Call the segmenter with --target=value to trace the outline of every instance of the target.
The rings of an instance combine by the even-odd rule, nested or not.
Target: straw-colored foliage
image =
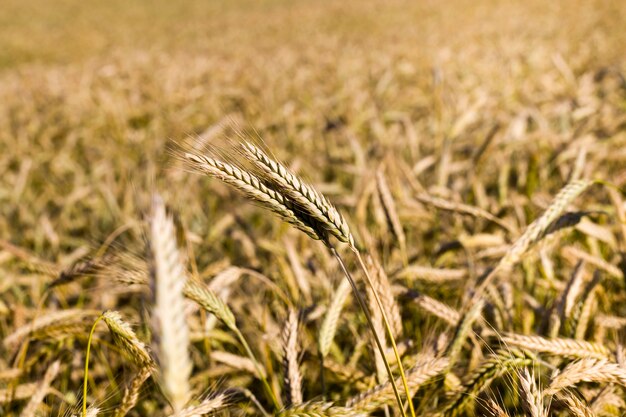
[[[620,416],[626,414],[626,79],[626,3],[598,0],[562,2],[522,1],[295,0],[83,1],[0,0],[0,416],[127,417],[264,416],[510,417]]]

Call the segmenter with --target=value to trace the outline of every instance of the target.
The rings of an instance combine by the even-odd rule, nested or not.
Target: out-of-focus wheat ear
[[[487,398],[484,404],[485,407],[489,417],[509,417],[509,416],[505,410],[496,402],[491,398]]]
[[[322,323],[319,335],[319,349],[322,357],[326,357],[329,352],[336,333],[339,319],[345,303],[350,293],[351,288],[348,280],[342,280],[340,284],[335,291],[333,298]]]
[[[572,273],[565,289],[562,293],[557,302],[551,314],[550,321],[549,335],[553,337],[557,336],[562,325],[567,319],[569,317],[575,301],[583,287],[584,279],[584,261],[579,261],[576,265]]]
[[[134,364],[141,368],[153,366],[153,362],[147,348],[144,343],[140,341],[128,323],[123,320],[119,312],[115,311],[106,311],[102,316],[102,320],[106,323],[113,337],[114,341],[122,350]]]
[[[384,269],[380,263],[371,256],[367,256],[366,261],[368,266],[373,273],[372,276],[372,281],[374,286],[373,290],[377,292],[379,295],[384,308],[389,318],[389,321],[394,337],[399,337],[402,332],[402,319],[399,306],[393,293],[389,279]],[[372,300],[372,308],[376,308],[375,300]]]
[[[594,181],[584,180],[578,180],[570,183],[560,190],[550,205],[546,210],[539,218],[529,225],[521,237],[519,237],[501,260],[499,264],[503,267],[511,266],[518,262],[531,246],[537,243],[550,226],[564,211],[574,199],[594,183]]]
[[[186,280],[186,275],[177,246],[175,229],[172,219],[166,212],[165,205],[160,197],[155,196],[153,200],[153,211],[151,221],[150,245],[151,249],[153,276],[156,300],[154,310],[156,318],[155,327],[153,333],[158,341],[158,357],[161,370],[161,381],[176,413],[181,410],[191,397],[191,392],[189,381],[192,369],[192,364],[189,355],[189,332],[186,319],[183,292]]]
[[[334,235],[337,239],[354,247],[355,243],[354,238],[345,219],[335,207],[320,193],[311,186],[300,179],[282,164],[269,157],[263,150],[248,142],[243,142],[242,146],[245,156],[250,160],[263,176],[263,178],[274,185],[280,193],[290,198],[299,210],[298,214],[309,216],[315,221],[319,223],[326,232]]]
[[[528,226],[522,236],[517,239],[500,260],[496,267],[483,279],[476,291],[476,297],[480,294],[500,270],[512,267],[519,262],[522,257],[530,248],[541,240],[552,224],[567,208],[575,198],[596,182],[589,180],[578,180],[569,183],[559,191],[549,206],[542,215]]]
[[[458,323],[454,335],[447,348],[446,355],[450,360],[450,367],[452,367],[457,361],[467,337],[472,330],[472,326],[474,323],[481,315],[482,310],[485,304],[484,300],[481,299],[474,303],[466,313],[462,317]]]
[[[623,395],[621,388],[614,385],[608,385],[601,390],[590,402],[590,406],[593,413],[598,416],[618,416],[622,415],[621,411],[626,407],[626,400]]]
[[[521,389],[520,392],[523,406],[529,417],[547,417],[548,415],[543,403],[543,397],[539,391],[533,374],[530,373],[526,367],[519,374],[519,380]]]
[[[549,385],[544,391],[544,395],[553,395],[565,389],[582,382],[594,382],[613,383],[626,386],[626,370],[620,365],[604,359],[601,360],[589,358],[585,358],[568,364],[563,370],[552,377]]]
[[[382,169],[379,169],[376,174],[376,181],[378,193],[384,209],[385,215],[393,233],[398,241],[399,248],[401,252],[404,265],[408,266],[408,260],[406,244],[406,238],[396,207],[393,197]]]
[[[450,201],[424,193],[420,193],[415,196],[421,203],[432,206],[438,209],[485,219],[498,225],[510,233],[515,233],[515,228],[487,211],[480,208],[465,204]]]
[[[565,405],[573,417],[595,417],[596,413],[584,402],[573,393],[560,392],[555,395],[556,399]]]
[[[114,255],[105,255],[103,256],[77,262],[68,267],[64,268],[51,283],[46,286],[50,289],[62,285],[68,284],[83,276],[93,274],[110,264],[114,259]]]
[[[488,388],[491,383],[496,379],[506,374],[516,371],[518,368],[532,365],[534,358],[525,352],[515,349],[509,350],[501,350],[496,352],[483,362],[483,364],[471,374],[468,380],[463,386],[450,400],[444,410],[444,416],[451,417],[462,415],[465,409],[477,396],[477,394]]]
[[[302,215],[296,205],[282,194],[268,187],[256,176],[231,164],[226,163],[207,156],[188,152],[184,154],[185,161],[191,169],[217,179],[244,193],[248,198],[276,214],[283,220],[292,225],[314,239],[326,241],[326,234],[323,230],[312,227],[310,223],[302,219]]]
[[[183,290],[185,296],[196,303],[208,312],[213,314],[221,321],[232,331],[234,332],[242,345],[253,364],[259,377],[263,383],[266,390],[273,404],[278,408],[278,402],[276,397],[266,378],[266,373],[256,358],[245,338],[237,326],[235,317],[228,305],[221,300],[213,291],[203,284],[193,279],[188,279]]]
[[[415,393],[419,387],[434,378],[440,375],[448,366],[448,362],[447,358],[434,358],[429,356],[420,358],[414,366],[408,370],[406,374],[411,392]],[[346,406],[353,409],[371,412],[385,405],[391,404],[395,399],[390,382],[386,382],[375,387],[348,400]],[[402,383],[398,378],[397,384]]]
[[[451,307],[435,299],[424,294],[414,292],[410,292],[409,295],[420,308],[429,313],[443,320],[453,326],[457,325],[461,317],[460,313]]]
[[[38,383],[27,383],[21,384],[12,388],[8,388],[0,389],[0,404],[11,403],[9,402],[23,400],[31,398],[35,393],[40,385]]]
[[[321,402],[307,402],[302,404],[292,407],[286,409],[277,414],[277,417],[364,417],[370,414],[359,410],[346,407],[336,406],[331,403]]]
[[[299,369],[298,360],[299,345],[298,344],[298,313],[293,309],[289,309],[288,317],[282,332],[283,354],[283,364],[285,375],[284,381],[287,400],[287,405],[297,405],[303,403],[302,390],[302,376]]]
[[[100,413],[100,408],[96,406],[90,406],[86,411],[85,413],[80,416],[82,417],[97,417]],[[74,414],[70,415],[73,417],[78,417],[78,415]]]
[[[46,371],[36,390],[31,397],[27,404],[20,413],[20,417],[28,417],[35,416],[37,409],[49,391],[50,385],[57,375],[60,369],[60,361],[56,361],[50,365]]]
[[[228,406],[228,395],[224,393],[219,394],[210,396],[210,397],[203,400],[198,404],[183,409],[178,412],[171,415],[170,417],[191,417],[202,416],[219,410],[224,408]]]
[[[39,333],[44,332],[48,329],[67,325],[80,324],[81,326],[88,322],[93,322],[94,317],[98,316],[101,313],[95,310],[71,309],[63,310],[47,312],[46,314],[36,318],[31,322],[17,329],[3,340],[3,344],[9,349],[13,349],[27,337]]]
[[[574,358],[586,358],[607,359],[612,356],[610,350],[601,344],[587,341],[561,338],[553,338],[549,339],[538,336],[534,336],[514,334],[508,334],[501,339],[506,346],[512,346],[532,351],[546,353],[559,356]]]
[[[196,303],[208,312],[213,314],[229,328],[234,331],[237,329],[235,317],[228,305],[221,300],[215,293],[202,283],[194,279],[191,278],[186,281],[183,292],[186,297]]]
[[[143,367],[136,374],[129,385],[125,389],[123,398],[121,404],[116,408],[114,417],[125,417],[128,412],[135,407],[139,399],[141,388],[153,371],[150,367]]]

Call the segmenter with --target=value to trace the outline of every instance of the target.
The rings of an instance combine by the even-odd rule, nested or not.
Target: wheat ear
[[[155,312],[158,323],[153,334],[159,338],[158,345],[158,357],[160,362],[164,387],[168,394],[175,412],[180,411],[189,400],[191,395],[189,380],[192,369],[192,365],[188,350],[189,344],[189,331],[187,327],[183,294],[186,278],[181,256],[176,245],[176,237],[174,225],[171,217],[167,215],[164,203],[157,195],[153,202],[153,212],[151,220],[150,247],[151,245],[155,287]]]
[[[358,410],[345,407],[335,406],[331,403],[319,402],[308,402],[283,410],[276,417],[364,417],[369,414]]]
[[[315,240],[325,240],[324,234],[302,221],[292,203],[281,194],[266,186],[258,177],[239,168],[234,165],[223,162],[204,155],[189,153],[185,153],[184,156],[191,168],[210,176],[218,179],[242,192],[249,198],[275,213],[283,220],[299,229]]]
[[[391,227],[391,229],[397,240],[402,255],[402,259],[405,266],[408,265],[407,249],[406,244],[406,238],[396,207],[394,200],[383,172],[380,168],[376,174],[376,181],[378,193],[380,197],[387,220]]]
[[[547,417],[547,413],[543,403],[543,397],[540,393],[535,380],[534,375],[529,372],[527,368],[524,368],[519,374],[519,379],[521,390],[520,392],[524,408],[530,417]]]
[[[45,373],[43,378],[27,404],[21,412],[19,417],[28,417],[35,416],[37,409],[48,393],[52,382],[56,377],[60,368],[60,361],[56,361],[51,365],[49,366]]]
[[[342,280],[340,284],[335,291],[333,298],[322,323],[319,334],[319,347],[321,356],[326,357],[330,350],[337,329],[339,318],[343,309],[343,307],[350,293],[351,288],[348,280]]]
[[[298,364],[298,317],[297,313],[294,309],[290,309],[288,315],[282,334],[283,352],[283,364],[285,371],[285,387],[287,398],[288,405],[297,405],[303,403],[302,392],[302,376]]]
[[[107,311],[102,315],[102,319],[108,327],[113,337],[114,341],[131,360],[135,364],[140,367],[152,367],[153,363],[152,359],[144,343],[140,341],[128,323],[123,320],[119,312],[113,311]]]
[[[479,295],[496,275],[496,273],[505,268],[509,268],[516,264],[531,247],[540,241],[555,220],[559,217],[572,201],[589,187],[595,183],[595,181],[583,180],[577,180],[568,184],[559,191],[549,206],[540,217],[528,226],[522,236],[518,238],[501,259],[495,268],[489,272],[480,284],[475,293],[475,298]]]
[[[227,406],[228,405],[227,396],[224,392],[205,399],[201,402],[199,404],[187,407],[170,416],[171,417],[195,417],[200,416],[214,412]]]
[[[114,417],[125,417],[128,412],[135,407],[138,401],[141,388],[152,372],[152,368],[145,367],[140,369],[138,373],[134,377],[129,385],[125,389],[122,401],[115,411]]]
[[[410,369],[406,373],[410,387],[413,393],[426,382],[439,375],[448,367],[448,360],[444,358],[423,357]],[[348,400],[346,404],[347,407],[370,412],[386,404],[391,403],[394,399],[393,392],[389,382],[385,382],[370,390]]]
[[[221,300],[214,292],[205,285],[194,279],[188,279],[183,290],[185,296],[196,303],[206,311],[213,314],[227,326],[236,335],[254,366],[257,374],[261,380],[268,395],[274,406],[278,409],[278,401],[274,393],[265,376],[266,372],[262,368],[251,349],[246,339],[237,326],[235,317],[228,305]]]
[[[341,241],[354,246],[354,238],[345,219],[333,205],[321,194],[316,191],[313,187],[302,181],[282,164],[272,159],[263,151],[249,142],[242,142],[244,153],[263,175],[269,181],[278,189],[280,193],[292,199],[300,210],[321,224],[324,230],[333,235]]]
[[[534,359],[524,352],[514,349],[509,351],[505,350],[498,351],[489,358],[476,370],[472,374],[468,382],[464,384],[462,389],[458,391],[445,408],[444,415],[448,417],[456,416],[462,413],[463,409],[476,397],[474,396],[487,388],[493,380],[520,367],[531,365]]]
[[[530,336],[515,334],[509,334],[502,338],[504,345],[512,346],[528,350],[560,356],[575,358],[585,358],[608,359],[611,355],[609,349],[602,345],[597,343],[571,339],[559,338],[546,339],[540,336]]]
[[[610,362],[606,359],[598,360],[599,359],[586,358],[570,363],[559,373],[553,377],[548,388],[544,392],[545,395],[553,395],[564,389],[581,382],[596,382],[613,383],[626,386],[626,370],[618,364]]]
[[[345,219],[334,206],[330,204],[326,198],[311,186],[302,181],[283,165],[269,157],[265,152],[248,142],[243,142],[242,146],[247,157],[256,167],[267,181],[272,184],[284,195],[291,199],[299,209],[300,213],[320,225],[316,230],[322,229],[333,235],[339,240],[348,244],[357,257],[366,277],[367,283],[370,288],[374,288],[372,280],[356,246],[354,238]],[[351,283],[355,296],[364,312],[384,362],[388,374],[392,384],[395,388],[395,381],[384,352],[383,346],[360,294],[338,253],[327,239],[323,240],[341,265],[345,275]],[[382,314],[383,321],[391,342],[398,365],[411,412],[411,417],[415,417],[409,389],[388,318],[377,292],[373,291],[376,302]],[[400,397],[398,392],[397,398],[402,414],[405,414]]]

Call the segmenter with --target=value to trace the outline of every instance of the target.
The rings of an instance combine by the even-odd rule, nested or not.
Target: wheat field
[[[221,0],[153,1],[3,0],[0,10],[0,416],[400,416],[404,417],[509,416],[623,416],[626,410],[626,3],[606,0],[539,1],[347,1]]]

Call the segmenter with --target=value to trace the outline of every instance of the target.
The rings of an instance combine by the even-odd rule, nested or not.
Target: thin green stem
[[[382,316],[385,328],[389,337],[396,360],[400,371],[400,375],[407,398],[411,415],[411,417],[416,417],[416,416],[408,383],[397,347],[386,312],[378,294],[375,290],[367,268],[364,263],[360,253],[356,248],[352,247],[352,248],[366,276],[367,282],[371,289]]]
[[[263,383],[266,390],[276,410],[279,410],[280,408],[278,401],[261,368],[255,356],[243,335],[237,327],[232,329],[235,333],[240,342],[243,346],[247,354],[253,363],[258,374]]]
[[[398,404],[403,417],[407,417],[397,386],[395,382],[395,378],[392,372],[383,347],[372,321],[371,315],[365,303],[356,286],[356,284],[351,275],[348,271],[342,259],[334,247],[329,246],[331,252],[335,257],[337,259],[344,274],[350,283],[352,289],[360,307],[366,316],[366,320],[374,337],[375,341],[384,363],[387,372],[389,376],[389,381],[392,387]],[[400,363],[400,369],[402,366]]]
[[[85,361],[84,375],[83,390],[83,408],[82,406],[83,413],[83,417],[87,417],[87,399],[88,377],[89,366],[90,350],[91,344],[94,332],[98,323],[103,317],[101,314],[96,320],[93,325],[90,332],[88,340],[86,356]]]

